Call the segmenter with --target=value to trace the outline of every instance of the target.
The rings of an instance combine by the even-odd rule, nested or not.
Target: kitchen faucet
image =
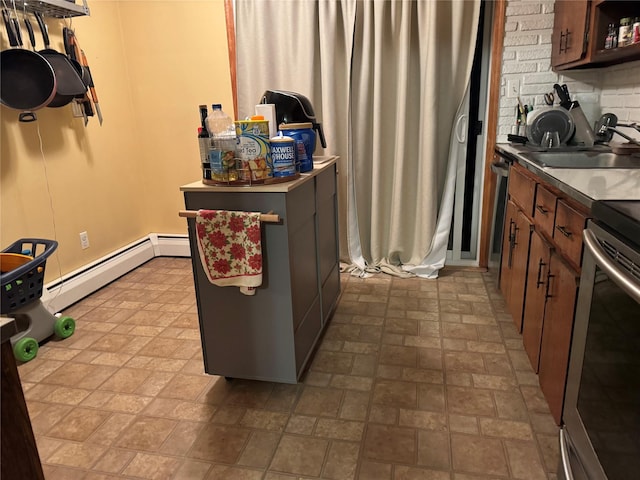
[[[620,131],[615,127],[623,127],[632,128],[639,132],[640,132],[640,126],[635,122],[626,124],[617,122],[617,117],[613,114],[606,114],[602,116],[597,124],[597,136],[606,141],[610,141],[614,132],[635,145],[640,146],[640,142],[632,137]]]

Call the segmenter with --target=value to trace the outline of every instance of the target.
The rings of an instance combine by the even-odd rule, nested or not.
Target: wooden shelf
[[[640,60],[640,43],[636,43],[628,46],[612,49],[601,49],[595,51],[592,57],[591,66],[605,66],[628,61]]]

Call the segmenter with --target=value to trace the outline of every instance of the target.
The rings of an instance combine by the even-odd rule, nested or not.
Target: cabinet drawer
[[[560,199],[557,203],[555,226],[553,236],[555,242],[558,248],[564,255],[574,268],[579,269],[581,264],[582,244],[582,233],[586,223],[586,216],[582,213],[572,207],[564,201]]]
[[[535,180],[526,174],[526,170],[515,163],[509,173],[509,195],[512,201],[530,218],[533,216],[533,210],[536,185]]]
[[[557,199],[556,195],[551,192],[540,184],[538,184],[536,193],[534,213],[533,213],[536,224],[543,233],[549,238],[553,237],[554,224],[556,209],[556,203]]]

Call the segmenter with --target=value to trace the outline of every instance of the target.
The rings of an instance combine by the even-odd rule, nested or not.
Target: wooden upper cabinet
[[[551,64],[555,67],[582,60],[586,54],[587,48],[587,32],[589,20],[590,2],[586,0],[582,1],[568,0],[556,0],[554,8],[554,26],[552,34],[552,49]]]
[[[554,8],[554,26],[552,34],[552,51],[551,64],[554,70],[560,70],[601,67],[632,61],[640,60],[640,43],[609,49],[604,48],[609,24],[613,24],[618,28],[621,18],[629,17],[634,18],[639,15],[637,1],[613,0],[556,0]]]

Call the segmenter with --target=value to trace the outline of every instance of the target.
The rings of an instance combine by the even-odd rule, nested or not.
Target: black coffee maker
[[[276,90],[266,90],[262,97],[260,103],[265,104],[275,104],[277,125],[284,123],[288,124],[295,123],[311,123],[313,129],[317,131],[322,147],[326,149],[326,143],[321,123],[317,122],[313,108],[308,98],[298,93]]]

